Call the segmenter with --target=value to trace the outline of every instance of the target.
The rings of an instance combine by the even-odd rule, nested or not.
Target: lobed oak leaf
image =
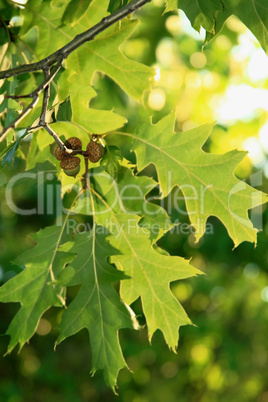
[[[247,153],[235,150],[224,154],[213,154],[204,152],[201,148],[209,136],[214,125],[208,124],[183,132],[174,133],[175,114],[171,113],[156,124],[147,121],[138,128],[132,146],[137,156],[137,163],[138,171],[141,171],[152,162],[156,167],[160,186],[163,196],[167,196],[176,185],[183,193],[190,221],[196,230],[195,234],[198,241],[205,232],[205,224],[209,216],[217,216],[225,226],[236,247],[243,241],[256,242],[257,231],[248,217],[248,210],[260,205],[268,200],[268,196],[239,180],[234,174],[235,168]]]

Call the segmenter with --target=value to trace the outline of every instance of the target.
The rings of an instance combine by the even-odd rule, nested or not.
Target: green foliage
[[[268,15],[267,0],[262,0],[258,1],[254,0],[240,0],[236,1],[228,0],[209,0],[194,1],[188,0],[166,0],[167,6],[166,12],[175,8],[176,6],[184,11],[191,22],[192,26],[199,32],[202,25],[207,30],[207,41],[211,39],[220,32],[225,22],[232,14],[238,17],[252,32],[257,38],[266,52],[268,51]]]
[[[31,338],[35,331],[40,318],[45,311],[52,306],[61,306],[65,305],[63,288],[58,284],[54,283],[55,278],[60,271],[70,260],[69,254],[64,253],[60,253],[56,256],[58,247],[63,231],[60,226],[52,226],[38,232],[31,237],[38,243],[34,249],[27,251],[18,257],[15,261],[16,264],[25,266],[24,270],[4,284],[0,289],[0,302],[19,302],[21,305],[20,311],[16,314],[9,327],[7,333],[10,337],[10,341],[7,352],[11,352],[14,347],[19,343],[20,349]]]
[[[134,31],[137,27],[139,21],[131,21],[127,19],[111,27],[101,34],[93,41],[87,44],[76,52],[70,55],[67,61],[68,70],[72,70],[77,73],[70,80],[78,82],[78,89],[80,81],[82,86],[91,81],[93,74],[96,70],[103,72],[109,76],[127,93],[136,99],[141,99],[145,90],[150,88],[153,83],[154,69],[131,60],[127,59],[119,49]]]
[[[161,330],[169,347],[175,351],[178,343],[178,327],[191,323],[182,307],[172,293],[170,289],[170,282],[196,275],[200,272],[183,259],[178,257],[166,256],[161,254],[152,248],[149,238],[151,233],[147,230],[139,227],[137,217],[133,216],[128,217],[120,214],[116,219],[121,228],[121,232],[120,236],[111,238],[111,244],[120,247],[121,255],[112,256],[112,261],[132,279],[123,281],[121,287],[121,292],[122,299],[131,304],[140,297],[148,328],[149,341],[157,329]]]
[[[108,11],[111,13],[112,13],[119,9],[120,8],[125,6],[131,2],[131,0],[110,0],[109,3]]]
[[[256,231],[248,217],[248,210],[262,204],[268,199],[258,191],[237,179],[233,173],[237,165],[245,156],[245,152],[232,151],[222,155],[208,154],[201,150],[208,137],[212,127],[208,125],[201,126],[183,133],[174,134],[174,114],[172,113],[153,126],[150,122],[143,123],[137,131],[137,135],[132,146],[137,155],[137,166],[140,172],[152,162],[156,165],[160,186],[164,196],[168,195],[172,188],[177,185],[181,188],[192,225],[196,228],[196,237],[198,241],[205,232],[204,224],[209,216],[217,216],[225,225],[236,247],[243,241],[256,242]]]
[[[214,125],[207,124],[182,132],[174,132],[175,113],[169,113],[154,124],[141,109],[144,98],[154,83],[155,69],[125,56],[122,49],[138,27],[139,22],[128,17],[106,29],[93,40],[85,43],[70,54],[64,62],[63,68],[51,84],[46,119],[52,129],[64,140],[75,135],[80,139],[85,150],[92,134],[103,134],[107,142],[105,156],[96,164],[82,160],[81,164],[86,174],[75,179],[64,176],[59,163],[48,151],[52,140],[43,128],[34,132],[29,147],[25,141],[28,131],[14,141],[17,131],[36,125],[42,109],[42,100],[8,137],[0,155],[4,165],[11,162],[20,146],[20,162],[30,175],[37,174],[38,186],[50,181],[53,172],[57,186],[61,182],[61,208],[44,216],[54,219],[54,224],[41,229],[32,237],[38,244],[14,260],[23,269],[0,287],[0,302],[5,303],[20,303],[20,309],[15,315],[6,333],[10,336],[9,353],[18,345],[20,350],[33,335],[43,314],[52,307],[65,308],[60,321],[55,325],[60,331],[56,344],[84,329],[89,332],[92,354],[92,373],[103,369],[105,381],[114,391],[119,370],[127,366],[119,343],[119,329],[141,329],[130,306],[140,299],[150,342],[155,332],[159,329],[170,349],[176,350],[179,337],[179,327],[192,323],[172,289],[172,283],[201,274],[200,270],[181,256],[170,255],[162,245],[182,223],[175,220],[166,202],[179,190],[178,199],[185,202],[187,219],[194,229],[196,241],[205,234],[207,220],[212,216],[217,217],[225,226],[236,248],[243,241],[256,242],[256,231],[248,217],[248,211],[266,201],[267,197],[237,178],[233,172],[246,154],[236,150],[218,155],[202,150]],[[30,0],[22,7],[1,0],[0,4],[1,16],[1,64],[7,68],[36,61],[48,56],[103,19],[130,2],[117,0],[108,2],[93,1]],[[249,27],[259,40],[263,48],[267,47],[267,16],[264,1],[243,3],[226,0],[194,1],[179,0],[178,5],[186,14],[197,31],[202,25],[207,31],[207,40],[218,33],[229,16],[234,13]],[[3,129],[28,105],[24,98],[9,99],[5,95],[26,95],[42,82],[42,74],[34,71],[5,81],[1,88],[0,121]],[[97,72],[110,78],[110,87],[117,88],[118,97],[103,85],[101,92],[96,89]],[[166,11],[172,10],[178,4],[173,0],[166,0]],[[94,102],[104,98],[106,106],[93,107]],[[125,105],[139,111],[134,119],[135,112],[126,113]],[[71,231],[67,229],[73,215],[76,226]],[[114,131],[126,124],[129,117],[132,122],[122,131]],[[87,229],[81,234],[77,229],[80,222]],[[53,200],[59,206],[59,191]],[[9,23],[14,15],[16,23]],[[78,289],[76,294],[71,292],[74,287]],[[133,122],[137,127],[133,135]],[[40,183],[38,175],[44,178]]]
[[[117,178],[120,167],[120,163],[123,159],[123,157],[120,151],[117,147],[113,146],[107,146],[106,148],[106,152],[100,163],[100,165],[105,167],[105,171],[113,178]]]
[[[77,295],[64,313],[62,319],[59,329],[60,333],[57,343],[85,328],[88,330],[93,354],[92,363],[92,373],[99,369],[103,369],[107,384],[114,388],[119,370],[126,366],[119,343],[118,336],[118,330],[121,328],[132,328],[131,318],[129,312],[120,299],[118,294],[112,286],[112,282],[118,282],[126,277],[122,272],[115,270],[113,266],[107,262],[109,257],[118,253],[118,251],[109,245],[106,240],[106,236],[103,231],[103,227],[98,226],[94,226],[91,233],[80,234],[76,235],[73,242],[67,243],[59,250],[75,253],[76,257],[74,261],[63,271],[59,277],[59,282],[64,285],[70,286],[79,285],[81,286]]]
[[[28,135],[28,133],[25,129],[25,131],[16,141],[12,142],[0,152],[0,161],[2,158],[2,163],[1,165],[3,168],[6,163],[7,163],[11,164],[13,160],[15,154],[19,146],[21,141]]]
[[[85,0],[81,0],[77,2],[76,0],[72,0],[67,6],[61,19],[62,23],[67,25],[69,24],[72,26],[76,24],[86,11],[90,4],[91,0],[89,1]]]

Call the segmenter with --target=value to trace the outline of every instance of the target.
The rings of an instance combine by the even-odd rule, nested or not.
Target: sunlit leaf
[[[33,249],[26,251],[14,262],[19,265],[25,266],[24,270],[4,284],[0,289],[0,301],[5,303],[10,302],[19,302],[21,306],[8,328],[6,334],[10,336],[10,341],[8,347],[8,353],[18,344],[20,349],[33,335],[37,327],[39,320],[44,312],[52,306],[64,306],[64,289],[58,284],[53,284],[55,278],[65,264],[71,261],[70,255],[65,253],[57,253],[58,246],[62,236],[62,226],[52,226],[41,230],[31,237],[38,243]]]
[[[108,385],[114,388],[119,370],[126,366],[119,343],[118,334],[118,330],[122,328],[132,328],[133,324],[128,310],[111,284],[125,278],[124,274],[117,270],[108,263],[108,258],[112,255],[118,254],[118,251],[106,242],[106,231],[103,227],[95,226],[92,231],[76,235],[73,242],[65,244],[62,249],[69,252],[76,254],[76,258],[65,270],[60,278],[63,284],[68,286],[81,285],[79,292],[75,298],[64,312],[60,326],[60,333],[57,343],[85,328],[89,331],[92,353],[92,373],[99,369],[104,370],[104,376]]]
[[[141,172],[149,163],[154,163],[157,169],[159,181],[163,195],[167,196],[174,186],[179,186],[184,196],[190,220],[196,230],[196,237],[198,241],[205,231],[205,224],[209,216],[217,216],[226,227],[236,246],[245,241],[256,242],[256,231],[248,217],[248,210],[263,203],[268,199],[265,195],[237,179],[234,173],[235,168],[244,157],[245,153],[236,150],[220,155],[206,153],[201,149],[211,132],[213,125],[205,125],[180,133],[174,133],[174,114],[172,113],[154,125],[149,121],[142,124],[137,131],[132,147],[136,151],[138,168]]]
[[[188,263],[189,262],[179,257],[163,255],[154,250],[149,239],[150,232],[138,226],[138,220],[136,216],[117,215],[116,218],[121,229],[120,235],[110,237],[111,244],[120,248],[121,255],[112,256],[112,261],[130,277],[132,278],[122,282],[120,292],[123,299],[129,304],[133,303],[140,296],[148,328],[149,341],[157,329],[161,330],[169,347],[175,351],[178,343],[178,327],[191,323],[184,310],[170,290],[170,282],[200,274],[200,272]]]
[[[191,22],[192,26],[199,32],[202,25],[207,31],[207,40],[211,39],[220,32],[224,23],[232,14],[238,17],[252,32],[257,38],[265,51],[268,51],[268,5],[266,0],[246,0],[242,1],[224,0],[192,0],[177,0],[177,7],[183,10]],[[167,10],[174,9],[174,0],[166,0]]]

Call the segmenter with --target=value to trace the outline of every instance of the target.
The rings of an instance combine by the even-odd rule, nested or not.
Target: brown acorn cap
[[[55,156],[57,160],[64,161],[67,157],[68,159],[68,155],[65,152],[60,149],[59,145],[57,145],[54,150],[54,156]]]
[[[64,169],[68,170],[73,168],[79,165],[80,163],[81,162],[79,157],[75,156],[70,156],[65,159],[66,160],[61,161],[60,166],[63,170]]]
[[[105,148],[100,144],[95,141],[92,140],[88,143],[87,148],[87,152],[89,160],[93,163],[95,163],[99,161],[103,156],[105,152]]]
[[[76,177],[80,170],[80,161],[79,157],[73,156],[75,157],[68,157],[66,160],[62,161],[61,160],[60,166],[64,171],[65,174],[69,176],[73,176]]]
[[[80,139],[76,137],[72,137],[68,138],[65,142],[65,146],[66,144],[67,148],[75,150],[81,150],[82,148],[82,143]]]

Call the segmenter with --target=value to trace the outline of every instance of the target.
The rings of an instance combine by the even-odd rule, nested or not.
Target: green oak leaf
[[[42,2],[34,0],[29,0],[21,11],[21,15],[23,16],[24,20],[20,34],[23,35],[27,33],[32,27],[36,27],[38,31],[38,38],[39,36],[38,46],[35,50],[36,56],[40,59],[46,57],[54,51],[63,46],[71,39],[71,33],[72,27],[69,25],[67,29],[58,28],[61,24],[61,20],[64,12],[66,3],[62,2],[57,4],[53,1],[49,2]],[[33,43],[29,43],[30,47]]]
[[[111,146],[107,145],[106,148],[106,152],[101,160],[100,165],[104,166],[105,170],[111,177],[115,179],[117,178],[120,167],[120,163],[123,159],[123,157],[119,149],[115,146]]]
[[[70,9],[74,6],[75,1],[49,0],[51,1],[28,0],[21,11],[24,21],[19,35],[25,35],[32,27],[37,27],[39,40],[38,46],[35,50],[36,55],[40,59],[45,57],[68,43],[77,35],[89,29],[100,21],[104,17],[108,15],[107,8],[107,4],[105,7],[105,2],[101,2],[97,0],[86,1],[82,0],[76,1],[77,14],[74,13],[74,20],[75,24],[63,24],[64,15],[72,18],[69,13]],[[81,16],[81,9],[86,7],[86,11]],[[32,38],[29,37],[29,46],[32,47]],[[79,6],[82,2],[84,5],[80,8]]]
[[[68,43],[77,35],[87,30],[99,22],[104,17],[108,14],[104,4],[100,4],[100,0],[90,0],[92,2],[80,0],[78,6],[83,2],[83,7],[88,9],[79,17],[79,10],[81,13],[81,8],[77,7],[78,14],[74,14],[74,25],[68,24],[63,24],[64,16],[69,14],[68,10],[74,6],[74,1],[69,2],[60,0],[41,1],[39,0],[28,0],[21,11],[24,21],[19,35],[25,35],[32,27],[36,27],[39,39],[38,44],[38,48],[35,49],[36,56],[40,59],[45,57]],[[32,39],[30,36],[27,42],[30,47],[32,46]],[[72,18],[70,14],[68,18]]]
[[[73,211],[79,214],[90,215],[94,215],[96,222],[101,225],[106,227],[110,233],[119,234],[121,229],[117,219],[117,214],[128,214],[130,218],[135,214],[141,217],[140,225],[150,230],[151,234],[151,240],[155,241],[164,234],[167,230],[171,229],[172,225],[166,211],[161,207],[147,200],[146,196],[157,184],[154,180],[148,177],[134,175],[132,171],[125,167],[121,167],[116,180],[111,181],[111,177],[100,168],[93,169],[90,173],[91,188],[82,194],[73,208]],[[94,211],[92,208],[92,199],[94,202]]]
[[[92,353],[92,373],[99,369],[104,370],[104,377],[108,385],[114,389],[118,372],[122,368],[127,366],[123,357],[118,337],[118,331],[122,328],[133,328],[133,323],[128,309],[120,299],[118,294],[111,284],[125,278],[124,274],[108,263],[108,258],[112,255],[118,254],[118,251],[106,242],[107,230],[103,227],[95,225],[91,232],[76,235],[73,241],[62,246],[62,250],[76,254],[76,258],[62,273],[58,280],[64,285],[70,286],[77,285],[82,285],[77,295],[64,312],[60,326],[60,333],[57,343],[85,328],[89,331]]]
[[[149,120],[141,125],[137,130],[132,147],[136,154],[138,170],[141,171],[152,162],[156,167],[159,181],[163,196],[167,196],[174,186],[179,186],[184,196],[189,218],[196,231],[197,241],[204,234],[206,222],[209,216],[217,216],[225,226],[236,247],[243,241],[256,242],[256,231],[248,217],[248,210],[267,201],[268,197],[236,178],[233,172],[246,153],[235,150],[227,153],[218,155],[204,152],[201,148],[210,134],[213,125],[208,124],[180,133],[174,133],[175,114],[171,113],[154,125]]]
[[[82,128],[84,132],[100,134],[109,131],[111,131],[123,126],[127,121],[125,118],[111,111],[89,108],[89,102],[96,94],[96,93],[89,83],[88,77],[82,76],[76,72],[70,71],[64,71],[59,80],[59,96],[62,101],[69,97],[72,110],[72,114],[71,121]]]
[[[166,0],[166,11],[169,11],[175,8],[178,8],[183,10],[191,22],[194,29],[198,30],[199,32],[202,25],[207,31],[206,41],[211,40],[215,35],[219,33],[226,20],[232,15],[237,16],[251,31],[256,37],[265,51],[268,52],[268,5],[267,0],[236,0],[238,1],[229,0]]]
[[[151,87],[155,73],[154,69],[126,58],[119,48],[133,32],[139,22],[126,19],[107,29],[92,41],[86,43],[70,55],[65,63],[66,70],[62,72],[58,80],[59,96],[60,101],[65,101],[69,96],[72,113],[72,121],[92,133],[101,133],[121,127],[126,123],[126,119],[108,110],[97,110],[89,107],[89,101],[97,95],[92,86],[92,79],[96,71],[101,71],[111,77],[123,90],[136,99],[141,99],[145,90]],[[84,14],[74,26],[61,24],[66,9],[66,3],[57,1],[47,2],[40,4],[32,0],[28,1],[23,11],[24,21],[21,32],[23,34],[28,31],[30,27],[35,26],[39,34],[39,45],[36,51],[39,58],[44,57],[67,43],[73,38],[91,27],[107,15],[107,5],[97,0],[92,0]],[[64,114],[58,115],[64,120]]]
[[[83,86],[91,85],[91,81],[95,71],[101,71],[110,76],[123,90],[136,99],[141,99],[145,90],[151,87],[155,73],[154,69],[134,61],[126,58],[121,51],[120,48],[137,27],[138,21],[131,21],[127,18],[115,24],[96,36],[94,40],[84,44],[70,55],[66,61],[66,65],[68,70],[75,73],[72,78],[72,82],[69,81],[69,85],[76,86],[83,90]],[[36,0],[29,0],[25,6],[25,10],[21,11],[24,17],[24,22],[21,32],[22,34],[28,31],[33,25],[37,27],[39,34],[39,44],[36,50],[38,58],[44,57],[67,43],[77,35],[87,30],[107,15],[107,4],[98,0],[92,0],[86,11],[75,25],[76,26],[66,25],[62,26],[61,21],[65,11],[66,5],[64,2],[44,2],[40,5]],[[92,90],[87,98],[89,102],[92,96]],[[69,75],[65,82],[68,83]],[[74,103],[71,107],[75,108]]]
[[[121,22],[110,27],[99,35],[92,41],[85,44],[80,48],[69,56],[66,62],[69,70],[73,70],[80,73],[75,82],[82,85],[87,83],[91,83],[92,78],[95,71],[100,71],[106,74],[110,77],[129,95],[136,99],[141,99],[145,90],[149,89],[153,83],[153,78],[155,74],[155,70],[132,60],[127,59],[120,50],[120,46],[126,41],[136,28],[139,22],[137,20],[133,21],[124,18]]]
[[[140,182],[139,191],[148,191],[148,186],[156,185],[149,177],[138,177],[130,183],[130,174],[126,174],[125,184],[129,182],[129,188],[122,187],[123,195],[118,184],[114,191],[115,181],[111,182],[103,179],[101,172],[96,172],[96,177],[91,178],[91,189],[84,193],[84,197],[80,197],[79,203],[72,210],[81,214],[94,214],[94,218],[97,223],[108,228],[110,234],[108,238],[111,244],[120,251],[120,255],[112,256],[111,260],[122,270],[134,279],[121,282],[121,297],[129,305],[141,296],[148,326],[150,339],[157,328],[161,329],[169,346],[175,351],[178,340],[178,326],[191,323],[185,312],[170,291],[168,282],[192,276],[200,272],[180,257],[169,257],[159,253],[152,243],[159,238],[158,234],[163,235],[158,222],[157,233],[152,232],[148,219],[146,226],[139,226],[141,220],[137,215],[133,215],[134,209],[141,208],[140,212],[142,216],[150,203],[146,203],[146,209],[139,197],[135,200],[133,196],[133,186]],[[162,209],[157,205],[151,204],[154,209],[154,216],[156,223],[158,217],[157,212]],[[128,190],[132,193],[132,198],[128,200]],[[159,271],[162,263],[163,276]]]
[[[218,34],[220,31],[227,18],[233,14],[239,18],[256,37],[265,51],[268,52],[268,4],[266,0],[241,0],[237,1],[229,0],[222,0],[223,8],[218,12],[216,17],[215,34]],[[213,32],[207,35],[206,42],[213,38],[214,34]]]
[[[182,307],[170,290],[170,282],[194,276],[201,273],[187,261],[180,257],[172,256],[168,256],[161,254],[154,249],[149,238],[151,233],[137,224],[139,219],[136,215],[129,216],[125,214],[118,214],[116,218],[121,230],[120,235],[113,235],[113,232],[109,238],[111,245],[120,249],[121,254],[110,257],[112,261],[115,265],[131,278],[121,282],[120,291],[121,297],[127,304],[131,304],[140,296],[148,328],[149,341],[157,329],[161,330],[168,345],[175,352],[179,338],[178,327],[192,323]]]
[[[35,247],[21,254],[14,262],[19,265],[25,265],[25,269],[5,283],[0,289],[0,302],[18,302],[22,305],[19,310],[8,327],[6,334],[10,336],[10,342],[8,346],[8,354],[18,343],[20,349],[31,338],[35,331],[42,314],[52,306],[62,307],[65,303],[64,298],[64,288],[58,284],[53,283],[56,277],[66,264],[72,260],[72,256],[63,252],[57,253],[58,247],[61,240],[63,230],[61,226],[51,226],[41,230],[31,237],[38,243]]]

